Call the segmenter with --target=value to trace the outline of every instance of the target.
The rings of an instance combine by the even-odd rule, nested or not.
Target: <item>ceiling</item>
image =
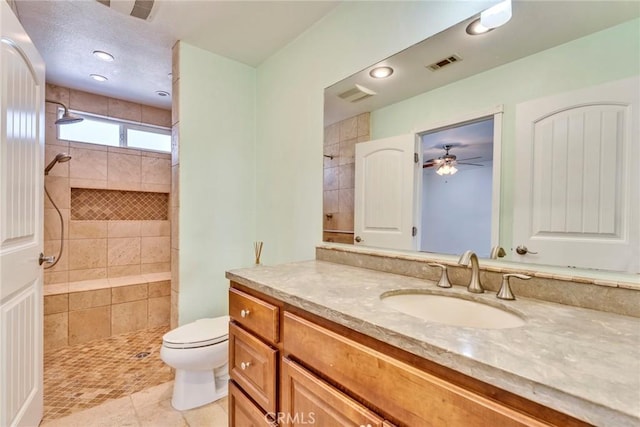
[[[110,7],[93,0],[17,0],[17,10],[20,21],[45,60],[47,82],[75,89],[163,108],[171,108],[171,98],[158,96],[157,91],[171,92],[171,49],[178,39],[203,49],[254,67],[294,39],[333,9],[340,1],[283,1],[155,0],[147,20],[129,16],[135,0],[111,0]],[[91,55],[94,50],[107,51],[115,57],[114,62],[103,62]],[[107,82],[95,82],[88,74],[99,74],[108,78]]]
[[[469,36],[465,30],[468,24],[478,17],[472,17],[397,54],[365,69],[325,89],[325,126],[364,112],[369,112],[490,69],[627,21],[640,16],[640,1],[575,1],[513,0],[511,20],[501,27],[479,36]],[[376,95],[354,102],[343,99],[338,96],[352,89],[358,84],[373,91]],[[391,66],[395,71],[388,79],[372,79],[368,72],[376,66]],[[458,55],[462,60],[435,71],[428,70],[427,66],[453,55]]]

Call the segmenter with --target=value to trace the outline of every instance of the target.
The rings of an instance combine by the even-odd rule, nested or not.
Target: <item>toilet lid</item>
[[[188,324],[179,327],[167,333],[163,337],[163,345],[172,348],[188,348],[201,347],[215,344],[223,341],[228,340],[228,330],[229,316],[220,316],[222,317],[200,319]]]

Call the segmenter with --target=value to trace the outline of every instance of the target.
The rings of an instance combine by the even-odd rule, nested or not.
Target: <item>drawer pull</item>
[[[242,370],[245,370],[250,367],[251,363],[252,362],[241,362],[240,366]]]
[[[247,310],[244,309],[240,311],[242,312],[240,313],[242,318],[245,318],[249,316],[250,312],[251,311],[247,309]]]

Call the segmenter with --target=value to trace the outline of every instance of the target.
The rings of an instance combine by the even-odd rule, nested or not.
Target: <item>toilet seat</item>
[[[229,316],[220,316],[222,317],[201,319],[179,327],[167,333],[163,337],[163,346],[176,349],[185,349],[203,347],[220,343],[228,340],[228,330]]]

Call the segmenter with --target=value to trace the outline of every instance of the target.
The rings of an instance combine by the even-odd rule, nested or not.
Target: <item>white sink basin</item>
[[[385,293],[380,296],[383,303],[403,313],[429,321],[455,326],[490,329],[502,329],[519,327],[525,325],[525,319],[509,311],[480,302],[453,296],[447,296],[414,291],[393,291]]]

